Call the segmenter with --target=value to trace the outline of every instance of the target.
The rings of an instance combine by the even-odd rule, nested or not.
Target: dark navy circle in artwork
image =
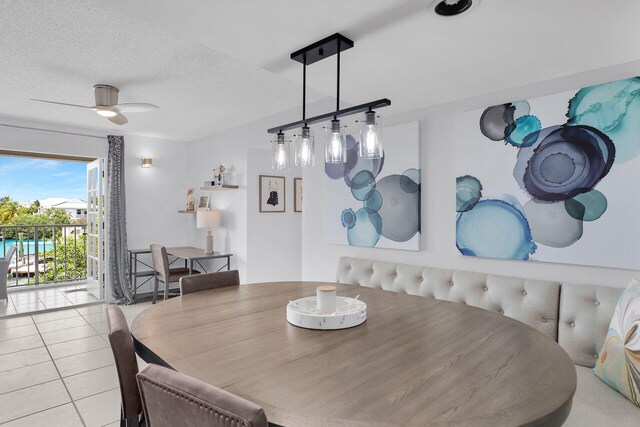
[[[590,191],[599,181],[607,175],[613,164],[615,156],[615,146],[608,136],[596,129],[588,126],[568,126],[564,125],[548,127],[540,131],[536,142],[531,146],[521,148],[518,152],[516,165],[514,169],[514,176],[520,187],[527,191],[534,199],[551,202],[567,200],[579,194]]]

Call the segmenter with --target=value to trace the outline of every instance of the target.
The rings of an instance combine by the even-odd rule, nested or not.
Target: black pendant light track
[[[332,119],[336,120],[339,117],[355,114],[391,105],[391,101],[385,98],[351,107],[340,109],[340,53],[354,46],[354,42],[341,34],[337,33],[290,54],[292,59],[303,64],[303,104],[302,111],[303,119],[297,121],[281,125],[268,129],[268,133],[275,134],[289,130]],[[337,54],[336,104],[336,110],[315,116],[310,118],[306,118],[306,66],[330,57]]]

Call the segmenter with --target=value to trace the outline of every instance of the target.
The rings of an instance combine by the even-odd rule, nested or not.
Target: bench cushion
[[[530,280],[511,277],[411,265],[346,257],[340,257],[337,274],[337,282],[382,289],[462,303],[507,315],[537,329],[557,341],[558,312],[560,289],[560,283],[551,281]]]
[[[564,427],[605,426],[627,427],[638,426],[640,415],[640,409],[614,390],[609,387],[597,377],[590,368],[576,366],[577,376],[577,388],[573,400],[572,409]]]
[[[560,319],[558,331],[558,342],[569,355],[575,364],[591,368],[594,367],[605,339],[610,322],[623,289],[612,288],[601,286],[568,284],[564,283],[562,287],[560,302]]]

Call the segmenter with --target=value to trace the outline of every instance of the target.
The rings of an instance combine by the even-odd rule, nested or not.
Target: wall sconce
[[[141,159],[141,167],[144,168],[151,168],[152,166],[152,158],[147,156],[142,156]]]

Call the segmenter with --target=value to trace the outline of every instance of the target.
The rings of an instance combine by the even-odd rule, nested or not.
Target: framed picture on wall
[[[259,175],[259,212],[266,213],[278,213],[285,212],[285,203],[286,199],[285,192],[285,177],[278,176]]]
[[[302,178],[294,178],[294,212],[302,212]]]
[[[200,192],[198,196],[197,205],[197,209],[200,210],[206,210],[209,208],[210,194],[209,192]]]

